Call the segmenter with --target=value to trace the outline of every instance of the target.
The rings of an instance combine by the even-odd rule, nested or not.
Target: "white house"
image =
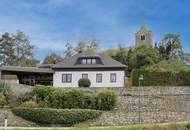
[[[91,82],[91,86],[89,87],[124,87],[125,66],[119,62],[109,57],[101,55],[85,53],[79,53],[68,59],[65,59],[64,61],[52,66],[53,71],[54,69],[53,80],[53,86],[56,87],[78,87],[78,82],[80,78],[84,77],[88,78]]]
[[[0,67],[0,79],[7,80],[13,80],[17,81],[21,84],[35,85],[38,84],[48,85],[52,85],[55,87],[78,87],[78,82],[80,78],[85,77],[89,78],[91,82],[91,86],[89,87],[123,87],[124,85],[124,79],[125,73],[124,75],[125,66],[119,62],[112,59],[112,58],[101,55],[85,53],[79,53],[68,59],[65,59],[61,62],[57,64],[53,65],[40,65],[37,67],[30,67],[8,66],[4,66]]]

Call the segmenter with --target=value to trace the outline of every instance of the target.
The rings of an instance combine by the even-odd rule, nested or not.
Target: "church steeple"
[[[138,47],[144,45],[151,47],[152,47],[153,42],[152,37],[152,31],[151,31],[147,29],[146,28],[144,22],[144,17],[142,17],[141,22],[141,27],[139,31],[135,34],[136,44],[135,42],[135,47]]]

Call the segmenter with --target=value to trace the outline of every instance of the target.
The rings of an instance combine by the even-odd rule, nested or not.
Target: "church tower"
[[[153,37],[152,39],[153,36],[152,31],[147,29],[144,25],[143,20],[142,23],[140,30],[135,34],[136,44],[135,42],[135,47],[139,47],[143,45],[150,47],[154,46],[153,45]]]

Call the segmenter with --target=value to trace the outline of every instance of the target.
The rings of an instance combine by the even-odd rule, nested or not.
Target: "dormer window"
[[[76,64],[89,65],[103,64],[100,58],[98,57],[79,57],[77,60]]]
[[[141,41],[144,41],[146,38],[144,34],[142,35],[141,36]]]
[[[97,59],[93,58],[82,58],[82,62],[80,63],[85,64],[97,64]]]

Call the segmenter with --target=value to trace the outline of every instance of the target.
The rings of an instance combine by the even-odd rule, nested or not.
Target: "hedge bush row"
[[[34,88],[34,92],[36,95],[37,101],[41,106],[42,107],[59,108],[63,109],[68,108],[68,109],[75,108],[88,109],[107,110],[112,110],[114,107],[116,103],[116,100],[117,96],[115,92],[114,91],[105,89],[106,90],[95,90],[76,88],[53,88],[42,86],[38,86]]]
[[[138,79],[141,74],[143,74],[144,79],[143,81],[139,81],[141,82],[141,86],[189,86],[190,84],[190,72],[151,72],[139,69],[135,70],[133,70],[132,75],[132,85],[134,86],[138,86],[139,84],[139,83]]]
[[[41,124],[58,124],[69,125],[73,125],[87,120],[96,118],[101,115],[101,111],[96,110],[82,109],[60,109],[42,108],[15,108],[11,110],[15,115],[19,116],[27,120],[28,120]]]

